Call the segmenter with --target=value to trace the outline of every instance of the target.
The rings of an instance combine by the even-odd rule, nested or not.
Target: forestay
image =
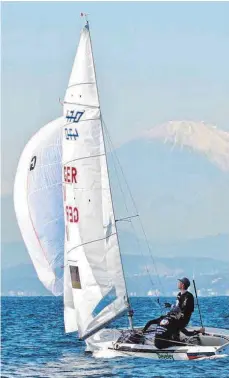
[[[43,127],[33,136],[24,149],[19,162],[15,180],[14,193],[14,201],[16,214],[18,222],[22,235],[39,278],[46,288],[56,295],[63,294],[64,240],[64,221],[62,191],[62,175],[61,171],[62,149],[62,129],[64,118],[61,117]]]
[[[66,122],[63,128],[63,190],[65,222],[65,252],[68,266],[71,277],[71,282],[79,334],[81,338],[86,338],[128,309],[126,288],[124,280],[111,197],[101,120],[101,116],[96,81],[89,29],[88,24],[82,30],[80,40],[64,102],[64,115]]]

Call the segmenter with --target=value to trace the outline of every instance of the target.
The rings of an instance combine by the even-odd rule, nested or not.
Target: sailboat
[[[63,116],[47,124],[36,133],[25,147],[19,162],[15,179],[14,194],[15,210],[21,233],[39,278],[46,288],[56,295],[63,294],[64,306],[64,321],[66,333],[78,331],[78,337],[86,342],[86,351],[94,353],[104,351],[108,352],[113,356],[132,356],[156,359],[189,359],[229,354],[229,335],[227,330],[206,329],[206,333],[200,336],[198,345],[187,342],[158,351],[154,344],[155,327],[147,335],[136,338],[132,337],[141,334],[141,327],[135,328],[133,322],[133,310],[128,296],[119,243],[111,191],[102,120],[89,25],[88,20],[82,30],[79,43],[63,104]],[[108,328],[109,324],[121,316],[129,316],[129,329]]]

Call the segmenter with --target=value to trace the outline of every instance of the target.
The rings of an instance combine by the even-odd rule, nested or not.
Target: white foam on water
[[[224,358],[228,358],[229,356],[229,355],[225,354],[221,354],[223,355],[217,355],[206,357],[202,357],[195,360],[196,361],[210,360],[214,360]]]
[[[113,350],[105,349],[101,349],[103,350],[94,351],[93,353],[93,357],[98,358],[116,358],[120,356],[123,356],[123,354]]]

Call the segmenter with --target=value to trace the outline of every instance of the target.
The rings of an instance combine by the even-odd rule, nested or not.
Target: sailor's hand
[[[167,302],[165,303],[164,304],[165,308],[171,308],[171,304]]]
[[[205,328],[201,328],[198,330],[194,330],[194,334],[196,335],[201,333],[204,334],[205,332]]]

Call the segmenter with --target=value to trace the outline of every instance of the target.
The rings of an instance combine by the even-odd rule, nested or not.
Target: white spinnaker
[[[123,312],[128,308],[126,289],[121,262],[111,198],[101,121],[101,117],[96,82],[89,30],[88,25],[82,30],[79,44],[64,101],[64,115],[67,121],[63,129],[63,169],[65,220],[66,229],[65,242],[65,251],[71,272],[73,296],[76,312],[78,328],[80,337],[85,338],[94,333]]]
[[[70,276],[67,264],[64,261],[64,236],[65,232],[64,223],[63,201],[62,178],[62,127],[64,123],[64,116],[47,124],[36,133],[27,144],[22,154],[19,162],[15,180],[14,191],[14,201],[16,214],[18,222],[22,235],[39,278],[46,288],[56,295],[64,294],[64,319],[66,332],[72,332],[77,330],[76,317],[70,281]]]
[[[64,216],[63,211],[61,161],[62,159],[62,127],[64,120],[63,116],[49,123],[39,130],[30,140],[25,147],[22,154],[19,162],[15,179],[14,190],[14,202],[16,215],[21,232],[31,258],[39,278],[46,288],[56,295],[63,294],[64,241]]]

